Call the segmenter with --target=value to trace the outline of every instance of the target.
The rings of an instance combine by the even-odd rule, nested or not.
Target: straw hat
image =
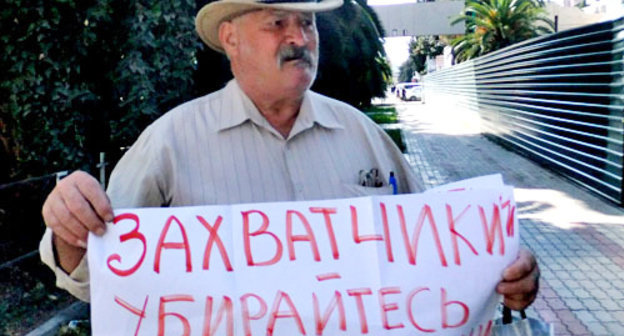
[[[224,53],[218,37],[218,30],[219,26],[222,22],[233,18],[246,12],[256,9],[269,8],[292,11],[305,12],[316,12],[332,10],[339,7],[343,4],[343,0],[219,0],[208,4],[201,8],[196,17],[195,22],[196,30],[201,38],[209,47],[220,52]]]

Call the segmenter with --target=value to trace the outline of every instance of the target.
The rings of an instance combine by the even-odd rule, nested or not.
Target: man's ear
[[[236,50],[239,41],[238,36],[237,28],[234,23],[230,21],[227,21],[220,24],[218,34],[219,32],[219,40],[228,57],[233,54]]]

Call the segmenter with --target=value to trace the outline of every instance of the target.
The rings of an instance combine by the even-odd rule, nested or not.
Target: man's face
[[[244,87],[249,87],[262,92],[283,93],[287,95],[300,95],[310,87],[316,75],[318,60],[318,35],[316,27],[314,14],[273,10],[258,10],[238,17],[231,22],[231,43],[222,43],[230,58],[235,76]]]

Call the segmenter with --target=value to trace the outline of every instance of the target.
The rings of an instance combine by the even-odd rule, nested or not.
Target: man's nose
[[[286,42],[289,44],[299,46],[305,46],[310,40],[310,32],[303,26],[299,23],[292,23],[288,25],[286,38]]]

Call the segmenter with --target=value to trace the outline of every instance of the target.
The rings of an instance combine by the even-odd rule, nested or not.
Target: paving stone
[[[561,250],[560,253],[561,255],[566,257],[567,258],[572,258],[577,256],[577,254],[572,251],[566,250]]]
[[[560,321],[565,322],[577,321],[577,319],[576,315],[572,312],[568,310],[561,310],[555,312],[558,317]]]
[[[615,289],[606,289],[605,292],[609,298],[616,300],[624,300],[624,294],[621,290]],[[624,306],[621,307],[624,308]]]
[[[596,288],[594,289],[589,290],[590,295],[595,298],[598,299],[606,299],[607,297],[607,295],[603,290]]]
[[[543,289],[539,290],[539,294],[541,297],[548,298],[557,298],[558,296],[558,292],[555,292],[553,289],[549,288],[541,288]]]
[[[569,332],[566,326],[562,323],[558,321],[556,321],[552,323],[554,325],[555,333],[556,336],[564,336],[569,335]]]
[[[612,264],[612,260],[606,257],[598,257],[594,260],[597,262],[604,265]]]
[[[567,271],[555,271],[551,273],[557,278],[561,280],[570,280],[572,279],[570,275]]]
[[[574,292],[576,295],[576,297],[582,300],[591,298],[591,296],[589,292],[581,288],[577,289],[575,289]]]
[[[601,273],[605,272],[609,270],[608,267],[612,266],[612,264],[607,265],[603,265],[598,263],[593,263],[591,266],[592,270],[596,272]]]
[[[605,310],[610,311],[615,311],[620,310],[624,307],[621,307],[616,301],[609,299],[601,299],[603,300],[598,300],[600,304]]]
[[[598,280],[605,278],[601,273],[597,272],[585,272],[584,275],[588,278],[595,281]],[[613,274],[613,273],[609,271],[605,271],[611,274]]]
[[[549,298],[545,299],[548,305],[551,309],[556,311],[559,310],[567,310],[567,307],[561,299],[555,298]]]
[[[552,271],[564,271],[565,269],[562,265],[554,261],[551,262],[543,261],[540,260],[540,269],[546,268]]]
[[[569,331],[570,335],[578,336],[583,335],[589,335],[589,331],[586,326],[581,323],[577,321],[572,321],[574,322],[570,322],[566,323],[567,330]]]
[[[533,302],[534,303],[530,306],[536,309],[548,309],[548,306],[546,302],[543,298],[539,297]]]
[[[579,319],[582,322],[586,325],[591,322],[595,322],[597,321],[596,317],[592,314],[592,312],[585,310],[581,311],[574,312]]]
[[[599,322],[591,322],[586,325],[589,330],[593,335],[598,336],[612,336],[608,330]]]
[[[598,312],[593,312],[594,315],[598,321],[605,322],[614,322],[616,321],[614,317],[611,313],[604,311],[596,311]]]
[[[543,283],[547,283],[552,289],[557,290],[561,288],[567,288],[560,279],[553,279]],[[542,289],[544,288],[540,288],[540,292]]]
[[[542,320],[543,320],[549,323],[556,321],[557,321],[558,317],[557,316],[553,311],[549,309],[544,309],[546,310],[537,310],[538,313]]]
[[[582,281],[588,279],[592,279],[592,274],[595,274],[595,272],[587,272],[573,271],[569,271],[571,278],[576,280],[578,281]]]
[[[616,322],[607,322],[609,323],[605,323],[604,325],[606,328],[611,334],[612,335],[624,335],[624,326],[622,323]]]
[[[563,288],[556,291],[559,297],[564,298],[572,298],[576,297],[574,293],[570,290],[566,288]]]
[[[585,307],[582,303],[582,302],[577,299],[573,298],[575,299],[565,299],[564,301],[567,307],[571,310],[580,310],[585,309]]]
[[[590,290],[596,288],[596,284],[594,281],[588,280],[583,280],[578,282],[580,286],[587,290]]]
[[[621,311],[613,312],[612,313],[612,314],[616,320],[617,320],[624,323],[624,310],[619,310]]]
[[[622,267],[618,265],[607,265],[606,267],[608,271],[609,271],[613,273],[617,274],[622,272]]]
[[[581,300],[581,301],[585,308],[593,312],[597,311],[601,311],[604,309],[603,308],[597,300],[592,298],[587,298],[589,299],[585,299]]]
[[[616,288],[620,290],[624,290],[624,280],[616,280],[611,282],[611,284]]]
[[[595,283],[596,287],[604,289],[608,289],[613,288],[610,282],[609,282],[605,280],[596,280]]]
[[[567,270],[571,272],[573,271],[577,271],[578,269],[577,265],[568,260],[561,262],[561,267],[562,265],[563,269]]]
[[[579,289],[584,288],[580,281],[574,280],[560,280],[562,283],[564,288],[569,288],[567,289],[575,290]]]

